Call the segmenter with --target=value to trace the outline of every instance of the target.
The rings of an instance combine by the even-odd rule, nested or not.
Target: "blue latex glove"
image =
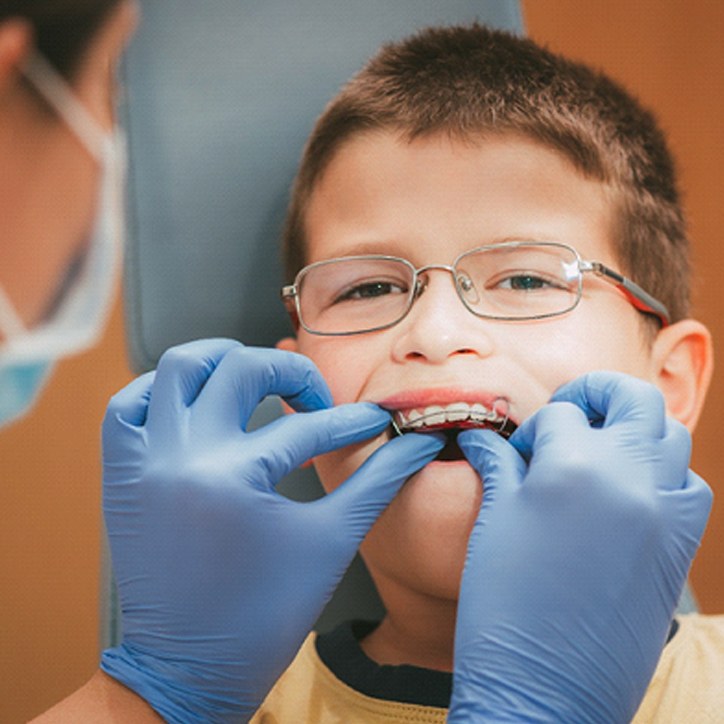
[[[339,582],[366,533],[408,476],[432,459],[443,443],[429,436],[404,436],[380,448],[350,479],[332,493],[312,503],[293,502],[274,491],[281,477],[316,455],[376,436],[391,422],[388,414],[374,405],[362,403],[331,408],[331,395],[316,368],[303,356],[277,350],[247,348],[228,340],[208,340],[178,347],[164,354],[157,371],[135,381],[111,400],[103,426],[104,472],[104,512],[123,615],[123,644],[102,654],[102,669],[141,695],[169,722],[235,722],[248,720],[295,654]],[[275,393],[304,414],[287,415],[251,433],[244,428],[260,400]]]
[[[484,480],[484,500],[471,536],[461,587],[456,628],[453,696],[448,722],[629,722],[639,706],[666,641],[674,611],[705,527],[712,499],[710,488],[688,469],[691,440],[684,426],[666,417],[662,396],[654,386],[621,374],[595,372],[561,388],[547,405],[522,424],[508,442],[489,430],[460,433],[459,446]]]

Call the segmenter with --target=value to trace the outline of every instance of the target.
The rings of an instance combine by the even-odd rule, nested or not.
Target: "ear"
[[[281,350],[294,352],[298,352],[298,344],[296,338],[292,337],[284,337],[275,344],[276,348]]]
[[[713,347],[710,333],[704,325],[694,319],[686,319],[664,328],[658,334],[652,348],[653,380],[664,394],[668,413],[681,422],[693,433],[702,409],[713,371]]]
[[[298,352],[298,346],[296,338],[292,337],[286,337],[281,339],[276,343],[275,347],[281,350],[293,352]],[[294,410],[283,400],[281,400],[282,409],[285,414],[293,414]]]
[[[32,42],[32,29],[29,23],[18,18],[4,21],[0,23],[0,95],[10,87],[18,74],[18,68],[29,52]]]
[[[298,346],[296,338],[290,337],[286,337],[279,340],[276,344],[276,348],[286,351],[294,352],[298,352]],[[283,413],[286,414],[295,414],[295,412],[283,399],[280,400]],[[300,467],[303,468],[307,468],[313,464],[313,460],[311,459],[303,463]]]

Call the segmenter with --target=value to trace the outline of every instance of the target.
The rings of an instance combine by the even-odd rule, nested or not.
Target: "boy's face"
[[[306,219],[309,263],[353,254],[378,253],[404,257],[416,266],[451,263],[463,250],[508,239],[559,241],[574,247],[584,259],[595,260],[620,269],[612,250],[610,206],[603,186],[580,175],[562,155],[524,138],[509,135],[465,144],[439,136],[399,142],[393,134],[378,132],[353,138],[339,150],[313,193]],[[593,369],[618,370],[653,381],[653,366],[639,313],[608,283],[586,276],[581,302],[573,311],[554,318],[524,322],[496,321],[476,317],[460,303],[450,273],[433,269],[426,289],[400,324],[384,330],[352,336],[333,337],[315,336],[300,330],[296,341],[286,340],[280,345],[308,355],[322,371],[337,403],[372,401],[392,409],[506,398],[512,420],[518,423],[546,403],[556,387]],[[433,462],[409,480],[362,545],[363,555],[377,581],[446,600],[456,598],[470,528],[481,502],[481,479],[464,459]],[[328,491],[342,483],[390,435],[384,435],[374,441],[323,456],[315,461],[322,483]]]

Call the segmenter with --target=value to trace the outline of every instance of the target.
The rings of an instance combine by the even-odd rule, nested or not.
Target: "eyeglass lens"
[[[580,270],[575,252],[567,247],[553,244],[516,244],[485,247],[464,254],[457,261],[454,271],[456,288],[461,299],[468,309],[476,315],[502,319],[527,319],[560,314],[574,307],[580,295]],[[333,260],[308,267],[298,283],[300,314],[303,323],[309,330],[329,334],[340,334],[366,331],[392,325],[404,318],[415,298],[415,284],[420,282],[412,265],[403,260],[374,257],[359,257]],[[423,270],[420,275],[423,279],[430,272]]]

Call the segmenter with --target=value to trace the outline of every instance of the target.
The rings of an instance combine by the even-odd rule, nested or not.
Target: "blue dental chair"
[[[289,190],[306,137],[324,104],[384,41],[401,37],[430,24],[479,21],[518,32],[524,29],[518,0],[294,0],[264,0],[263,4],[233,0],[161,2],[142,0],[142,23],[125,59],[124,76],[126,95],[123,118],[129,141],[128,231],[124,290],[130,356],[136,373],[151,369],[167,347],[200,337],[227,336],[251,345],[271,346],[291,330],[277,293],[283,281],[277,248]],[[379,618],[383,609],[361,561],[356,560],[319,621],[318,630],[327,630],[346,618]],[[101,641],[104,647],[120,641],[120,623],[110,567],[106,556]],[[311,468],[293,474],[280,488],[291,497],[304,500],[316,497],[322,492]],[[268,399],[255,414],[254,424],[263,424],[279,414],[278,401]]]

